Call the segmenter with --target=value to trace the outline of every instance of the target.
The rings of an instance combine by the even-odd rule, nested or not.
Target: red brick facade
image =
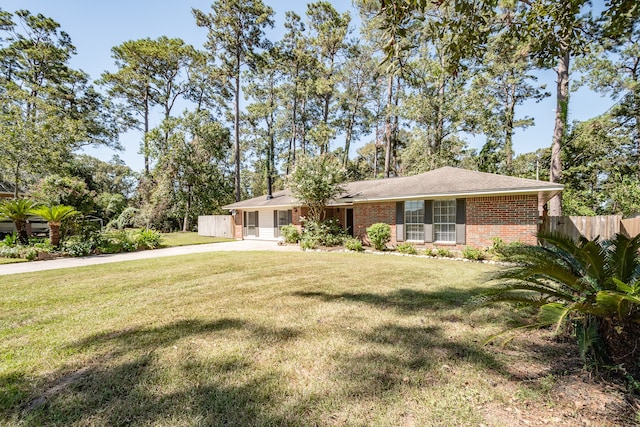
[[[482,248],[490,246],[494,237],[500,237],[505,243],[518,242],[535,245],[537,241],[535,236],[538,226],[538,195],[515,195],[513,196],[504,196],[467,198],[466,203],[466,226],[467,246]]]
[[[538,195],[514,195],[508,196],[474,197],[466,199],[466,245],[450,245],[459,249],[465,246],[480,248],[491,246],[493,238],[498,237],[506,243],[517,242],[536,244],[536,235],[538,224]],[[388,223],[391,227],[391,244],[397,244],[396,233],[396,202],[381,202],[377,203],[357,203],[352,206],[353,210],[354,234],[368,244],[366,228],[375,223]],[[325,218],[337,217],[344,226],[346,208],[327,208]],[[292,223],[301,229],[301,217],[307,215],[307,209],[298,207],[292,210]],[[242,211],[238,210],[234,218],[235,222],[235,237],[242,240]]]
[[[354,204],[353,208],[354,212],[354,236],[361,238],[366,243],[368,243],[366,228],[376,223],[385,223],[391,225],[392,244],[396,243],[396,202],[381,202],[379,203],[362,203]]]

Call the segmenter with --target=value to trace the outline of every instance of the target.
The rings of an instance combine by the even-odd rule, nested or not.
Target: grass
[[[0,265],[5,264],[10,264],[24,262],[28,262],[28,260],[19,258],[8,258],[0,257]]]
[[[172,233],[162,233],[162,247],[170,247],[191,245],[232,241],[235,239],[200,236],[195,232],[174,232]]]
[[[549,371],[523,385],[516,385],[510,366],[554,359],[553,351],[543,345],[534,352],[499,352],[478,345],[485,337],[502,329],[512,316],[504,307],[466,311],[463,304],[494,266],[402,257],[389,257],[336,253],[224,253],[220,252],[10,276],[0,282],[0,424],[11,426],[134,425],[175,426],[210,425],[504,425],[490,410],[523,395],[533,407],[546,405]]]

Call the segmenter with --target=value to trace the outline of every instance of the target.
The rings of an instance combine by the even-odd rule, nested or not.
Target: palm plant
[[[13,199],[0,204],[0,219],[7,219],[14,222],[18,235],[19,242],[24,245],[28,244],[27,221],[32,214],[31,213],[32,209],[36,206],[36,203],[28,199]]]
[[[630,238],[618,233],[612,240],[601,242],[583,238],[577,243],[567,236],[555,233],[541,233],[537,236],[545,243],[541,246],[522,245],[509,248],[504,254],[515,265],[497,273],[498,288],[479,296],[479,302],[484,303],[503,301],[518,303],[537,308],[537,322],[527,327],[553,325],[558,329],[569,320],[573,323],[582,356],[598,365],[609,364],[621,366],[632,375],[640,374],[640,251],[640,236]]]
[[[63,205],[55,205],[53,206],[40,206],[31,210],[31,214],[39,216],[43,218],[47,221],[49,228],[49,232],[50,242],[53,247],[58,247],[60,240],[60,228],[63,221],[76,215],[81,214],[74,207]]]

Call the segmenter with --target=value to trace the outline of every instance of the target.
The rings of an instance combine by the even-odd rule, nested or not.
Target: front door
[[[346,225],[347,231],[352,238],[354,235],[354,226],[353,209],[348,208],[350,209],[346,209]]]

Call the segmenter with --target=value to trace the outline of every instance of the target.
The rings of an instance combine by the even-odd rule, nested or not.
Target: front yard
[[[637,407],[619,387],[595,383],[583,374],[574,347],[541,333],[518,340],[505,349],[480,346],[484,338],[505,328],[517,313],[505,306],[468,311],[463,305],[496,266],[416,258],[344,253],[226,253],[222,252],[3,277],[0,289],[0,425],[150,425],[169,426],[214,425],[486,425],[626,425],[638,422]]]

